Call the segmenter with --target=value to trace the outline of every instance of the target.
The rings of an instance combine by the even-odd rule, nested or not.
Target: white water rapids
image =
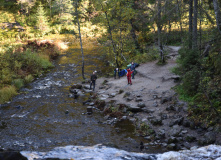
[[[50,159],[55,158],[61,159],[80,160],[221,160],[221,146],[215,145],[211,145],[203,147],[198,148],[194,147],[189,150],[184,150],[176,152],[174,151],[166,152],[162,154],[151,154],[141,153],[129,152],[121,150],[114,148],[112,148],[101,145],[97,145],[89,147],[79,146],[72,146],[58,147],[48,152],[36,152],[22,151],[21,154],[26,157],[30,160]]]

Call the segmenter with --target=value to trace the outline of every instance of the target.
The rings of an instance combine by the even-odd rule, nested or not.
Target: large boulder
[[[175,127],[174,125],[170,131],[169,130],[169,135],[174,136],[172,137],[177,137],[181,136],[182,129],[179,125],[175,125]]]
[[[201,139],[197,142],[201,145],[211,144],[215,143],[216,139],[216,134],[213,132],[207,132],[202,139]]]

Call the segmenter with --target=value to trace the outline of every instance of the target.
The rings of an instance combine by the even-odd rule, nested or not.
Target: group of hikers
[[[138,65],[139,64],[135,64],[133,61],[131,64],[127,65],[127,68],[122,70],[119,70],[119,68],[115,68],[114,71],[114,76],[115,80],[118,75],[118,79],[119,78],[125,75],[126,74],[128,82],[128,85],[132,85],[131,76],[133,80],[134,78],[135,80],[134,76],[136,71],[135,69]],[[90,91],[92,88],[93,85],[93,92],[95,89],[95,84],[97,77],[96,72],[95,70],[91,76],[90,81]]]
[[[127,68],[120,71],[117,67],[114,71],[114,76],[115,80],[118,74],[118,78],[119,78],[125,75],[126,74],[128,82],[128,84],[132,85],[131,76],[133,80],[134,79],[135,71],[136,73],[135,68],[137,67],[137,63],[136,65],[133,61],[131,64],[127,65]]]

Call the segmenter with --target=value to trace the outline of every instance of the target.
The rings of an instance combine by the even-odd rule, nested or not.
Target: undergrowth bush
[[[11,98],[17,94],[15,86],[8,86],[10,87],[5,87],[0,90],[0,104],[1,104],[10,100],[11,100]]]
[[[13,80],[13,85],[18,89],[22,88],[24,86],[24,82],[23,79],[17,79]]]
[[[4,54],[0,54],[0,90],[1,88],[0,102],[3,103],[11,99],[10,98],[10,97],[16,95],[16,89],[18,90],[26,84],[32,81],[35,77],[40,75],[44,72],[45,72],[52,67],[53,67],[52,63],[50,61],[51,59],[49,54],[45,53],[43,49],[38,51],[38,52],[28,48],[24,48],[20,46],[16,48],[12,47],[6,51]],[[4,87],[7,86],[11,86],[9,85],[13,85],[13,87]],[[54,47],[55,49],[55,45],[51,45]],[[14,91],[15,88],[15,93]],[[4,95],[1,94],[6,94]]]
[[[209,54],[207,55],[200,54],[199,51],[187,49],[188,48],[183,48],[179,51],[180,57],[178,60],[178,65],[173,71],[177,74],[181,75],[182,81],[179,86],[176,87],[181,99],[185,100],[189,102],[189,113],[194,120],[201,122],[209,126],[212,125],[217,125],[221,120],[221,64],[221,55],[217,51],[218,46],[213,46],[213,47]]]
[[[29,75],[25,76],[24,81],[26,84],[31,82],[35,79],[34,78],[30,73]]]

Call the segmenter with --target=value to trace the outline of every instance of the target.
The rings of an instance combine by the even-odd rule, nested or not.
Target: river
[[[91,115],[85,114],[87,106],[82,104],[90,95],[86,93],[86,96],[75,99],[69,97],[69,90],[70,86],[76,83],[81,83],[82,79],[81,74],[81,57],[80,46],[76,43],[70,46],[68,50],[57,59],[54,63],[55,67],[47,74],[38,78],[33,82],[21,89],[20,94],[13,98],[11,102],[4,104],[0,106],[0,148],[4,149],[38,151],[49,151],[55,147],[68,145],[85,146],[100,144],[111,146],[128,151],[132,151],[139,152],[139,145],[143,138],[134,136],[134,126],[129,122],[123,122],[113,125],[109,125],[101,123],[104,119],[102,114],[98,109]],[[97,70],[99,75],[104,72],[106,64],[99,58],[99,54],[100,50],[99,46],[89,41],[85,46],[84,50],[85,58],[85,75],[88,79],[93,70]],[[147,151],[152,152],[162,152],[154,147]],[[68,109],[68,115],[66,112]]]

